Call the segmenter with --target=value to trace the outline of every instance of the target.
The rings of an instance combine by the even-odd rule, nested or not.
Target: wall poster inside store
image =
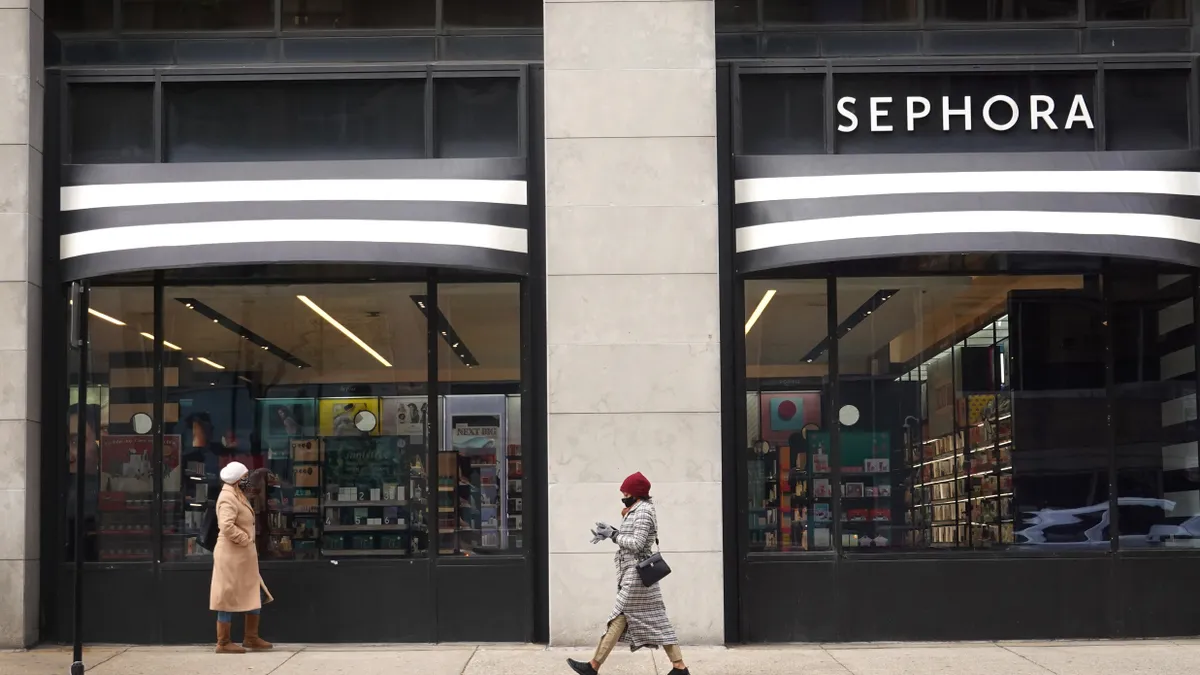
[[[306,437],[315,435],[317,418],[315,401],[311,398],[273,398],[269,399],[259,399],[259,416],[262,422],[262,435],[263,439],[296,437]]]
[[[428,397],[383,397],[382,402],[382,434],[386,436],[405,436],[410,441],[416,443],[423,442],[426,424],[428,423]]]
[[[356,424],[356,419],[360,413],[367,412],[374,416],[375,420],[380,419],[380,402],[378,398],[323,398],[318,400],[319,416],[319,436],[357,436],[366,433],[374,435],[380,435],[380,426],[377,422],[371,429],[363,431]]]

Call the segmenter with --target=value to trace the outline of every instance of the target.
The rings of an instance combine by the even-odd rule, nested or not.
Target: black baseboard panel
[[[1200,558],[1189,554],[1164,553],[1158,556],[1120,557],[888,559],[748,560],[741,604],[743,639],[749,643],[780,642],[925,641],[1032,639],[1140,638],[1200,634],[1200,614],[1181,592]]]

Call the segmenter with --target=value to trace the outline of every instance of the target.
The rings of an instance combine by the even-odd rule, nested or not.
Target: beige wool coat
[[[225,484],[217,499],[216,510],[219,527],[219,536],[213,555],[213,570],[210,591],[210,609],[215,611],[244,612],[261,608],[264,601],[271,602],[273,598],[261,578],[255,541],[255,515],[247,499],[236,486]]]

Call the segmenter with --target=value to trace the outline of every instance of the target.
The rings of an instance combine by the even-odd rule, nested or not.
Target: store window
[[[838,153],[1020,152],[1095,151],[1096,106],[1093,73],[1060,72],[1014,73],[959,73],[913,74],[909,73],[837,74],[834,78],[835,147]]]
[[[1179,20],[1187,18],[1187,0],[1087,0],[1087,15],[1090,20],[1109,21],[1132,21]]]
[[[234,2],[217,2],[206,0],[121,0],[121,20],[123,29],[132,31],[149,30],[159,31],[272,29],[274,25],[274,0],[238,0]]]
[[[131,84],[72,84],[69,89],[70,145],[69,164],[143,163],[156,161],[153,133],[153,85],[149,83]]]
[[[356,29],[409,28],[434,28],[436,20],[436,0],[412,0],[401,2],[390,0],[282,0],[282,30]]]
[[[519,80],[515,78],[457,78],[435,80],[435,157],[519,157]]]
[[[126,287],[93,288],[88,299],[87,391],[85,401],[80,405],[78,360],[69,380],[67,427],[62,437],[69,441],[65,493],[67,560],[74,560],[78,471],[84,471],[83,514],[84,535],[83,556],[86,562],[133,562],[154,560],[155,461],[153,429],[153,289]],[[86,426],[83,436],[77,433],[81,415]],[[163,448],[164,458],[169,458],[174,450],[168,445]]]
[[[763,19],[765,24],[845,24],[910,22],[917,20],[917,0],[763,0]]]
[[[180,448],[178,464],[163,469],[182,478],[165,489],[164,512],[175,516],[164,520],[164,560],[198,560],[212,556],[195,539],[205,504],[222,488],[218,476],[221,467],[234,459],[250,467],[248,493],[256,512],[257,544],[261,559],[298,560],[351,557],[422,557],[428,554],[427,513],[432,496],[427,479],[429,423],[425,319],[410,297],[425,293],[425,283],[386,284],[166,287],[163,311],[166,346],[178,368],[178,379],[165,391],[167,442]]]
[[[926,17],[932,21],[975,22],[1049,21],[1062,20],[1072,20],[1078,17],[1078,0],[926,0]]]
[[[747,525],[751,552],[815,550],[836,546],[844,551],[1020,549],[1042,551],[1108,551],[1119,529],[1122,549],[1194,547],[1200,531],[1200,474],[1197,470],[1196,378],[1195,277],[1142,263],[1116,261],[1108,273],[1007,275],[870,277],[837,276],[831,296],[825,279],[746,280],[746,397]],[[1114,451],[1118,468],[1118,514],[1110,514],[1109,469]],[[830,329],[828,302],[834,302],[834,323]]]
[[[825,76],[819,75],[749,75],[741,77],[739,82],[741,106],[742,154],[751,155],[795,154],[816,154],[824,152],[825,144]]]
[[[543,25],[543,6],[541,0],[443,0],[443,21],[448,28],[539,28]]]
[[[166,162],[374,159],[416,158],[425,156],[424,79],[310,81],[172,83],[164,86],[166,139]]]
[[[1197,378],[1195,308],[1196,276],[1190,273],[1168,273],[1143,266],[1123,266],[1112,270],[1110,286],[1115,398],[1112,407],[1116,449],[1119,543],[1122,550],[1194,548],[1200,545],[1200,463],[1196,456],[1200,431],[1196,424],[1195,401]]]
[[[827,283],[823,280],[752,280],[745,283],[745,361],[746,391],[747,524],[751,551],[758,552],[831,550],[833,527],[833,485],[830,460],[831,441],[825,412],[829,404],[829,359]]]
[[[1110,70],[1105,72],[1106,130],[1106,144],[1108,150],[1142,150],[1187,149],[1189,142],[1188,101],[1189,71]]]
[[[482,283],[478,284],[439,284],[433,321],[438,347],[438,379],[442,394],[440,447],[438,455],[437,542],[439,555],[456,556],[523,551],[524,545],[524,467],[522,459],[520,377],[521,364],[520,293],[516,283]],[[423,295],[410,300],[424,311],[434,309]]]

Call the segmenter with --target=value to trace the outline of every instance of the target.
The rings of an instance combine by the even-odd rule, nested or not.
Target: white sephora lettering
[[[1005,95],[997,95],[987,99],[979,109],[984,123],[990,129],[1001,132],[1013,129],[1024,121],[1030,130],[1070,130],[1078,126],[1094,131],[1094,121],[1083,94],[1075,94],[1065,117],[1059,114],[1059,120],[1055,120],[1056,102],[1051,96],[1036,94],[1030,96],[1026,106],[1022,107],[1015,98]],[[976,108],[970,96],[965,96],[952,104],[950,97],[944,95],[941,99],[941,131],[972,131]],[[870,97],[868,101],[870,129],[873,133],[890,132],[895,128],[891,121],[893,97]],[[917,120],[930,117],[934,105],[927,97],[911,96],[904,99],[903,114],[908,132],[915,131]],[[847,96],[839,99],[836,104],[837,112],[841,119],[837,128],[840,133],[856,132],[860,123],[855,107],[858,102],[857,97]]]

